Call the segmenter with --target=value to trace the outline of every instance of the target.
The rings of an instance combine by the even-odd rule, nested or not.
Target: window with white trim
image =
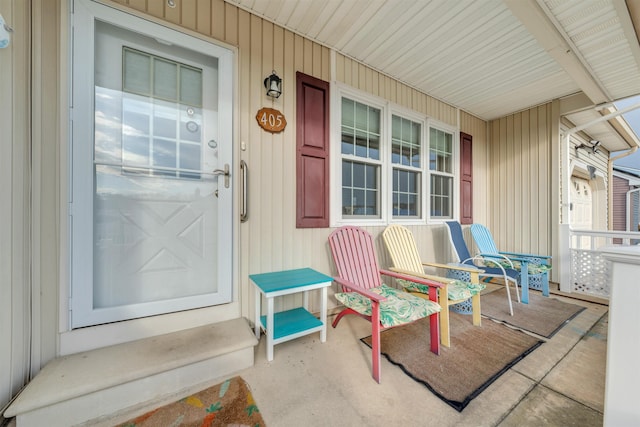
[[[454,153],[453,134],[436,128],[430,128],[429,147],[430,196],[430,217],[433,219],[448,219],[452,218],[453,209],[454,173]]]
[[[391,135],[392,197],[392,217],[397,218],[421,218],[422,168],[422,124],[394,114],[392,116]]]
[[[458,172],[457,162],[459,145],[458,132],[449,126],[443,125],[415,112],[402,109],[390,103],[340,87],[334,99],[339,100],[339,111],[335,116],[339,125],[338,135],[340,146],[339,153],[333,157],[336,185],[332,188],[340,188],[339,208],[334,205],[334,213],[337,223],[384,224],[391,222],[424,223],[455,218],[457,210],[458,190],[456,185]]]

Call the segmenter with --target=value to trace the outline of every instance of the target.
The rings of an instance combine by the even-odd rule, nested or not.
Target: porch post
[[[560,202],[561,210],[558,240],[559,246],[558,251],[559,257],[558,262],[554,262],[554,268],[558,269],[560,291],[565,292],[571,292],[571,283],[570,220],[570,192],[569,188],[571,175],[569,155],[571,134],[570,130],[562,135],[562,141],[560,145],[561,153],[561,198]]]

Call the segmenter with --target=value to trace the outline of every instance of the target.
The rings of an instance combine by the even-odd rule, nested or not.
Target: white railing
[[[614,245],[627,246],[640,244],[640,232],[603,231],[583,230],[570,230],[571,276],[571,292],[580,293],[609,299],[610,293],[610,282],[611,268],[610,263],[603,258],[600,250],[605,247]]]

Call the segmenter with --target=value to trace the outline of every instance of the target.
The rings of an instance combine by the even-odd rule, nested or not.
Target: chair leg
[[[549,295],[549,275],[548,271],[544,273],[542,281],[543,295],[544,296],[548,297]]]
[[[507,279],[506,278],[505,283],[507,293],[508,301],[509,305],[510,315],[513,316],[513,310],[510,292],[509,284],[509,280]],[[517,283],[516,281],[514,288],[515,286],[515,290],[518,296],[518,302],[520,302],[519,296],[518,294]]]
[[[434,354],[439,355],[440,353],[440,345],[441,341],[440,332],[440,318],[439,313],[435,313],[429,316],[430,324],[430,346],[431,350]],[[437,303],[438,299],[438,290],[434,287],[429,287],[428,299]],[[441,306],[441,311],[448,308]]]
[[[481,311],[480,294],[478,291],[478,293],[472,296],[472,321],[474,326],[481,326]]]
[[[440,353],[440,333],[439,318],[438,313],[430,315],[430,348],[432,353],[439,355]]]
[[[380,335],[381,329],[380,320],[379,303],[372,301],[372,319],[371,317],[372,325],[372,375],[376,382],[380,384],[380,376],[381,372],[380,361]]]
[[[529,303],[529,298],[528,275],[528,263],[523,261],[522,260],[520,270],[520,283],[522,291],[522,303],[527,304]]]
[[[348,308],[345,309],[343,309],[336,317],[332,323],[332,327],[335,328],[341,319],[343,317],[348,314],[359,314],[352,309]]]
[[[440,337],[442,345],[446,347],[450,347],[450,327],[448,297],[448,290],[444,287],[439,289],[438,296],[438,302],[441,307],[440,316]]]
[[[518,288],[518,284],[517,280],[514,279],[514,287],[516,292],[517,300],[520,304],[521,300],[520,295]]]

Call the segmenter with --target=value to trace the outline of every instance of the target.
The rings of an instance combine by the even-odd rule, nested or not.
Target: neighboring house
[[[487,224],[502,249],[553,255],[552,280],[565,289],[569,224],[606,230],[612,173],[608,152],[635,149],[639,140],[609,103],[640,93],[640,47],[632,20],[639,12],[613,0],[583,10],[581,2],[491,1],[442,2],[434,11],[417,2],[400,11],[393,2],[324,2],[180,1],[4,0],[0,11],[14,30],[10,46],[0,50],[0,110],[2,191],[0,195],[0,335],[4,343],[0,352],[0,403],[7,403],[48,362],[60,356],[242,317],[253,323],[255,302],[249,274],[309,266],[330,275],[333,271],[326,242],[331,229],[348,223],[362,226],[376,236],[392,221],[410,226],[425,259],[449,261],[452,255],[442,222],[447,219]],[[273,70],[283,81],[279,98],[267,97],[264,82]],[[277,310],[301,304],[293,296],[278,302]],[[387,265],[385,252],[379,248],[382,265]]]
[[[635,168],[614,165],[612,189],[613,194],[612,213],[612,230],[627,231],[640,231],[640,170]]]

